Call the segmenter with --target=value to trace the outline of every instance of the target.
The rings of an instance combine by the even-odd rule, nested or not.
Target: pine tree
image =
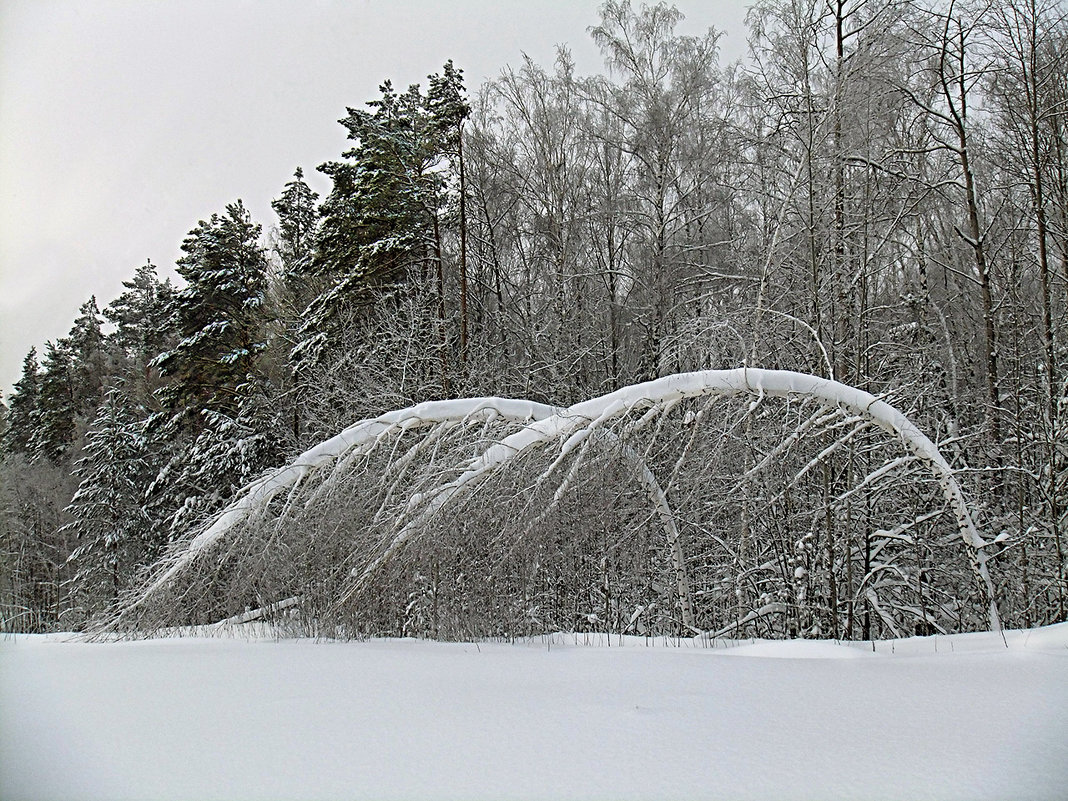
[[[148,518],[143,507],[144,490],[149,474],[149,462],[142,422],[134,416],[132,399],[119,387],[108,391],[88,432],[83,452],[73,471],[80,483],[66,511],[74,518],[64,529],[74,535],[78,544],[67,561],[75,570],[73,593],[78,603],[91,615],[112,601],[129,580],[136,566],[158,553],[159,543],[152,540]]]
[[[131,280],[122,282],[125,290],[103,310],[103,316],[116,327],[109,339],[127,357],[144,369],[151,360],[167,349],[171,342],[175,326],[173,307],[176,292],[169,279],[162,282],[158,279],[155,265],[149,261],[140,266]]]
[[[38,408],[40,389],[40,371],[36,348],[31,348],[23,362],[22,376],[14,387],[8,411],[8,426],[3,439],[4,451],[9,454],[21,454],[28,456],[32,454],[34,435],[37,426]]]
[[[380,88],[381,98],[367,103],[371,111],[348,108],[348,116],[340,121],[356,144],[343,154],[344,161],[329,162],[318,168],[332,179],[334,187],[322,206],[322,216],[312,270],[326,282],[326,287],[310,304],[294,359],[299,367],[315,363],[339,333],[345,314],[375,301],[386,289],[411,278],[426,280],[431,266],[435,266],[440,280],[442,241],[438,217],[442,201],[441,192],[445,177],[437,167],[443,157],[440,128],[431,114],[427,99],[416,84],[398,94],[387,80]]]
[[[155,266],[149,261],[139,267],[131,280],[123,282],[125,290],[103,310],[103,315],[115,328],[108,336],[106,346],[116,363],[116,372],[124,378],[129,396],[140,403],[147,403],[153,392],[159,388],[159,373],[152,363],[156,357],[173,347],[177,340],[175,309],[176,290],[169,279],[162,282],[158,279]]]
[[[263,313],[267,283],[267,260],[258,241],[261,231],[240,201],[227,206],[224,215],[216,214],[192,230],[182,246],[185,255],[178,261],[178,271],[188,285],[176,295],[174,306],[180,339],[173,348],[157,357],[154,362],[169,383],[160,393],[164,408],[177,423],[179,418],[197,428],[197,415],[202,410],[221,411],[235,416],[238,412],[237,387],[255,373],[257,358],[265,350]]]
[[[269,419],[249,413],[252,398],[267,391],[261,356],[267,349],[265,309],[267,285],[267,260],[258,240],[261,230],[239,201],[197,226],[182,245],[186,255],[178,262],[178,270],[188,285],[175,296],[174,311],[180,338],[174,347],[154,360],[167,384],[157,393],[164,410],[152,418],[148,433],[159,440],[157,450],[164,454],[165,463],[148,490],[150,509],[157,524],[177,538],[198,515],[210,513],[250,476],[262,470],[275,457]]]

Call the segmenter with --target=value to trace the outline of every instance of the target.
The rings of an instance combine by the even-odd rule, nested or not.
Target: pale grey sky
[[[598,0],[157,0],[0,0],[0,389],[6,399],[30,347],[66,335],[81,304],[95,293],[101,308],[114,298],[139,265],[150,257],[164,275],[172,274],[182,239],[196,223],[241,197],[265,230],[276,221],[269,204],[299,165],[322,196],[330,184],[314,167],[341,154],[346,145],[339,117],[377,95],[377,87],[387,77],[400,87],[419,82],[450,58],[464,71],[469,92],[526,54],[549,66],[559,43],[571,48],[581,75],[601,70],[601,59],[586,30],[598,22]],[[720,46],[724,64],[744,55],[744,12],[751,0],[679,0],[674,4],[687,15],[679,32],[696,35],[713,26],[726,32]]]

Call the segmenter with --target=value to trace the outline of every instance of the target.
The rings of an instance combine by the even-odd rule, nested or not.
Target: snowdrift
[[[1068,782],[1068,624],[1033,630],[930,637],[871,642],[706,640],[567,634],[504,642],[452,643],[389,639],[358,642],[245,639],[252,626],[229,629],[231,636],[85,644],[59,635],[0,638],[0,797],[17,801],[280,799],[372,798],[377,799],[858,799],[1062,799]]]

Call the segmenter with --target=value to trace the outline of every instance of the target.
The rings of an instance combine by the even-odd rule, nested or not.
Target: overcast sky
[[[0,0],[0,388],[6,399],[30,347],[66,335],[81,304],[94,294],[103,308],[147,258],[170,276],[184,236],[198,222],[240,197],[265,229],[276,222],[269,204],[299,165],[322,196],[330,184],[314,167],[338,156],[347,145],[338,118],[377,95],[377,86],[388,77],[399,87],[421,82],[450,58],[463,70],[470,91],[527,55],[550,66],[558,43],[570,47],[581,75],[601,71],[601,59],[586,30],[598,22],[597,0],[179,0]],[[679,0],[676,4],[687,16],[678,31],[695,35],[712,26],[727,33],[721,41],[722,62],[740,58],[745,49],[743,21],[748,0]]]

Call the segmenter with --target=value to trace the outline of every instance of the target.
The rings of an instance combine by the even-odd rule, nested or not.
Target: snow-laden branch
[[[473,487],[498,468],[532,448],[559,441],[561,457],[583,442],[590,432],[638,407],[655,406],[688,398],[712,396],[803,397],[856,414],[900,440],[909,452],[928,465],[955,515],[960,535],[970,552],[972,565],[987,597],[990,626],[1000,631],[1000,619],[983,549],[989,544],[979,534],[952,470],[938,450],[935,444],[896,408],[865,391],[831,380],[792,371],[740,368],[729,370],[708,370],[672,375],[628,387],[573,406],[537,421],[490,446],[457,477],[409,503],[410,520],[403,525],[383,553],[366,566],[344,598],[352,597],[370,576],[394,554],[416,532],[458,494]]]
[[[520,423],[547,418],[558,412],[558,408],[531,401],[491,397],[426,402],[357,422],[340,433],[304,452],[291,463],[268,474],[246,486],[232,503],[216,516],[211,524],[190,542],[124,612],[134,609],[171,580],[195,559],[197,554],[216,543],[235,527],[246,521],[252,514],[264,508],[281,492],[295,487],[313,473],[368,449],[385,437],[395,433],[451,422],[491,421],[501,419]]]
[[[742,368],[677,374],[632,386],[561,409],[527,401],[495,398],[481,398],[428,402],[359,422],[249,486],[183,549],[161,564],[153,580],[126,604],[115,625],[169,584],[201,554],[226,538],[232,530],[267,510],[272,500],[287,493],[286,511],[306,479],[325,477],[319,491],[329,493],[338,475],[346,473],[383,443],[393,442],[394,452],[380,479],[385,493],[375,520],[385,520],[386,507],[397,494],[394,529],[374,556],[356,566],[351,583],[334,600],[338,607],[360,592],[374,575],[416,535],[431,529],[430,521],[463,493],[475,491],[495,471],[536,448],[552,446],[552,464],[542,471],[538,482],[546,481],[567,459],[574,458],[554,497],[563,495],[594,439],[621,446],[619,454],[638,483],[645,489],[666,533],[681,604],[692,620],[683,543],[666,493],[644,458],[625,443],[628,435],[663,417],[684,399],[750,396],[756,402],[767,397],[807,399],[844,416],[847,422],[881,429],[904,445],[908,455],[887,465],[886,472],[912,458],[926,465],[934,475],[958,525],[959,534],[988,603],[990,626],[999,631],[1000,621],[984,549],[989,544],[978,533],[953,472],[932,441],[893,406],[864,391],[827,379],[790,371]],[[486,427],[498,420],[513,424],[512,433],[486,445],[473,457],[454,464],[453,478],[406,497],[399,494],[399,481],[409,463],[427,450],[435,450],[446,429],[480,422]],[[828,418],[817,412],[787,439],[786,448],[813,426],[823,426]],[[399,448],[396,438],[406,431],[428,429],[414,445]],[[818,460],[832,455],[841,438],[819,455]],[[878,470],[862,482],[870,485],[884,474]],[[614,428],[614,422],[633,413],[630,423]]]

